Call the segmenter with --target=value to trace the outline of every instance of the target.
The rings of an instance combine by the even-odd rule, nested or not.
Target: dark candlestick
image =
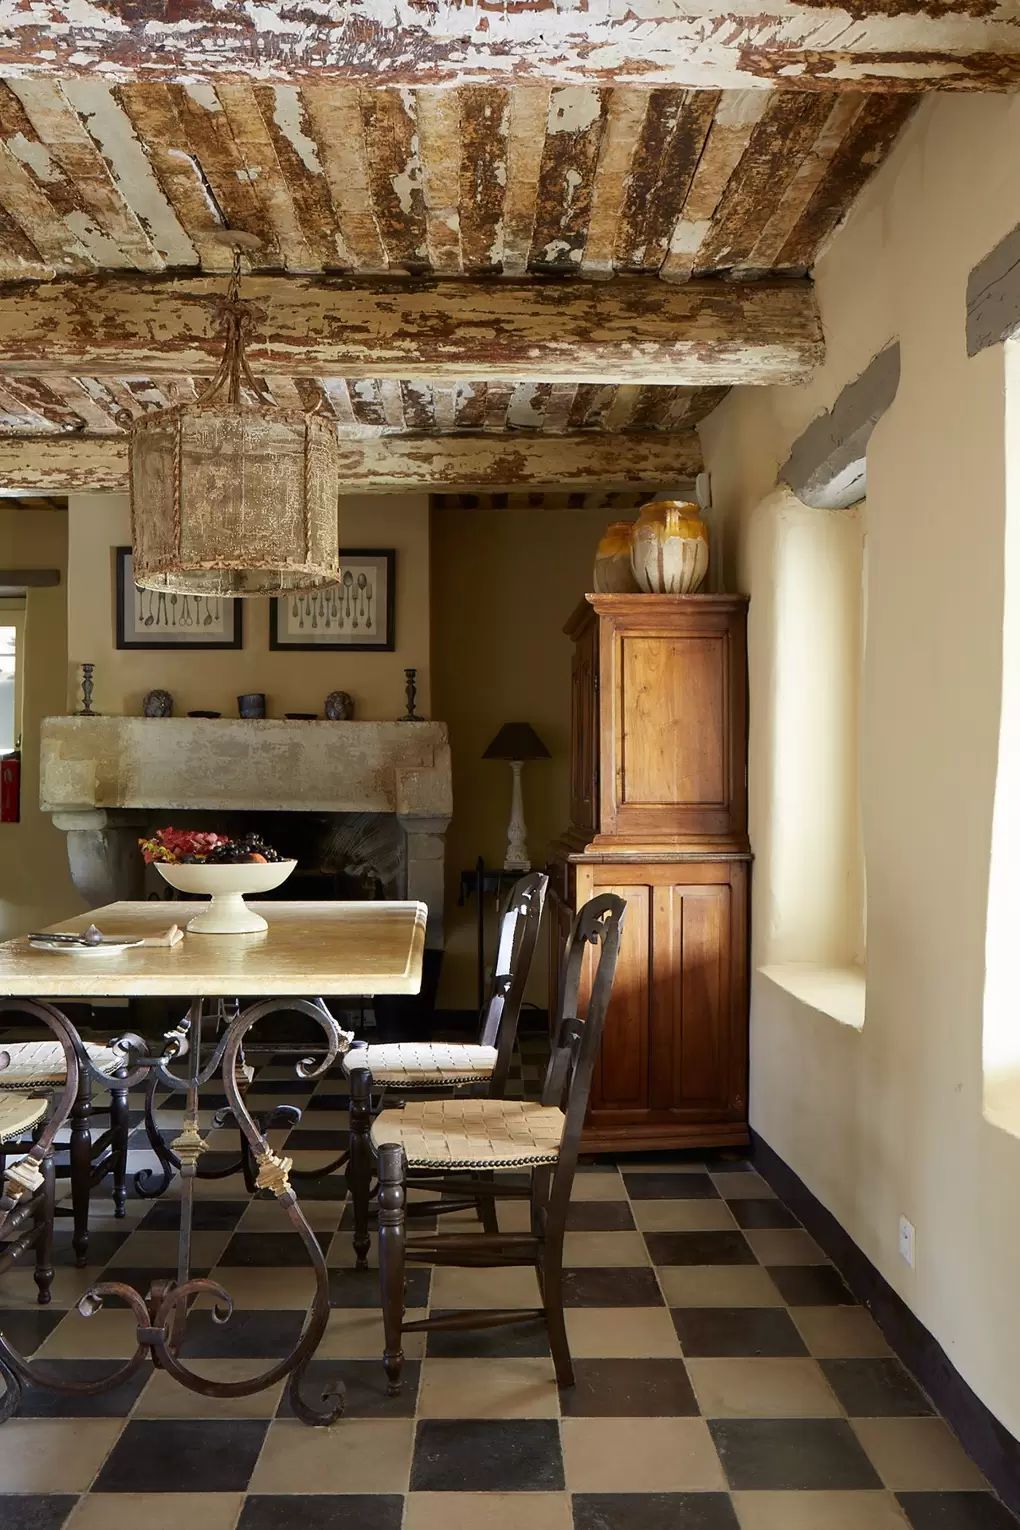
[[[78,715],[90,717],[96,715],[92,708],[94,663],[85,662],[81,663],[81,682],[82,706]]]
[[[416,693],[417,689],[416,674],[416,668],[405,668],[406,713],[401,721],[409,722],[423,720],[416,714]]]

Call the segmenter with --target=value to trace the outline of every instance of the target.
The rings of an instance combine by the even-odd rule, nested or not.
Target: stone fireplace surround
[[[69,865],[75,886],[90,905],[144,896],[144,866],[136,845],[139,831],[151,827],[153,812],[358,813],[395,814],[405,837],[403,896],[424,900],[429,910],[427,945],[436,951],[443,948],[444,839],[452,812],[451,760],[447,726],[438,722],[308,722],[265,720],[67,716],[44,719],[41,730],[40,803],[67,837]]]

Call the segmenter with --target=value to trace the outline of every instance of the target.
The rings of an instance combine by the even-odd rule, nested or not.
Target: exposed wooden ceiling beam
[[[70,9],[63,0],[34,0],[7,8],[0,37],[0,65],[5,75],[93,76],[112,82],[155,80],[194,82],[204,78],[287,81],[335,79],[372,85],[481,84],[531,79],[608,84],[614,81],[711,89],[752,87],[1001,89],[1020,83],[1020,38],[1013,0],[960,0],[920,7],[911,0],[776,0],[768,9],[737,7],[732,0],[609,0],[595,7],[583,0],[533,0],[528,5],[468,6],[461,0],[365,0],[357,8],[296,6],[286,0],[218,0],[216,7],[170,7],[165,0],[137,0],[130,7],[108,0]]]
[[[595,486],[605,489],[639,484],[690,489],[703,464],[698,436],[692,432],[618,436],[593,433],[553,436],[533,434],[487,434],[435,437],[393,436],[341,441],[341,489],[361,493],[399,490],[537,486]],[[125,437],[0,437],[0,494],[127,489],[128,449]]]
[[[823,357],[823,339],[813,292],[808,281],[733,283],[706,280],[673,287],[640,277],[606,282],[407,280],[366,281],[257,274],[245,281],[243,294],[265,310],[249,346],[252,364],[266,373],[295,377],[331,374],[403,379],[424,377],[684,385],[779,384],[804,380]],[[139,373],[149,376],[212,371],[221,348],[216,302],[223,297],[223,281],[208,277],[152,278],[107,275],[8,288],[0,298],[0,373],[61,372],[79,375]]]

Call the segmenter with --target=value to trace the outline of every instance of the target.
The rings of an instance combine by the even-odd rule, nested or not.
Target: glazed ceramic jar
[[[657,500],[642,507],[631,534],[631,559],[633,574],[640,591],[656,594],[690,594],[696,592],[704,581],[708,571],[709,549],[707,529],[697,504],[672,500]]]
[[[631,535],[634,523],[627,521],[618,521],[610,524],[602,536],[596,550],[593,579],[593,590],[598,593],[635,593],[639,587],[635,579],[631,563]]]

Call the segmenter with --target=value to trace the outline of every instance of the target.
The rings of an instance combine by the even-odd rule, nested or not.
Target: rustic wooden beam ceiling
[[[483,488],[492,486],[619,487],[642,485],[691,491],[703,464],[697,433],[615,436],[593,433],[557,436],[451,435],[444,437],[390,435],[358,440],[341,439],[340,476],[342,492],[387,492],[431,487],[440,490]],[[128,450],[124,437],[0,436],[0,482],[12,496],[34,492],[59,493],[95,490],[127,490]]]
[[[0,37],[0,62],[6,73],[68,77],[100,74],[108,80],[303,80],[332,78],[371,84],[505,83],[509,78],[604,83],[615,81],[700,88],[773,87],[823,89],[1003,89],[1020,82],[1020,42],[1016,9],[1010,0],[941,0],[921,6],[913,0],[775,0],[766,10],[740,7],[727,0],[607,0],[595,7],[584,0],[534,0],[497,6],[464,5],[461,0],[365,0],[356,8],[339,3],[296,5],[284,0],[222,0],[190,7],[159,0],[97,0],[70,8],[64,0],[24,0],[6,7]]]
[[[414,376],[564,383],[634,382],[693,387],[797,382],[807,377],[823,357],[822,331],[809,282],[698,283],[669,286],[645,278],[621,278],[609,283],[533,280],[474,283],[463,281],[389,279],[373,282],[256,274],[245,285],[245,293],[266,315],[255,328],[248,353],[254,366],[300,378],[328,374],[404,379]],[[116,374],[132,368],[152,376],[212,372],[222,349],[216,300],[222,296],[223,281],[207,277],[146,279],[112,275],[22,286],[0,297],[0,371],[13,376],[47,369],[75,374]]]

